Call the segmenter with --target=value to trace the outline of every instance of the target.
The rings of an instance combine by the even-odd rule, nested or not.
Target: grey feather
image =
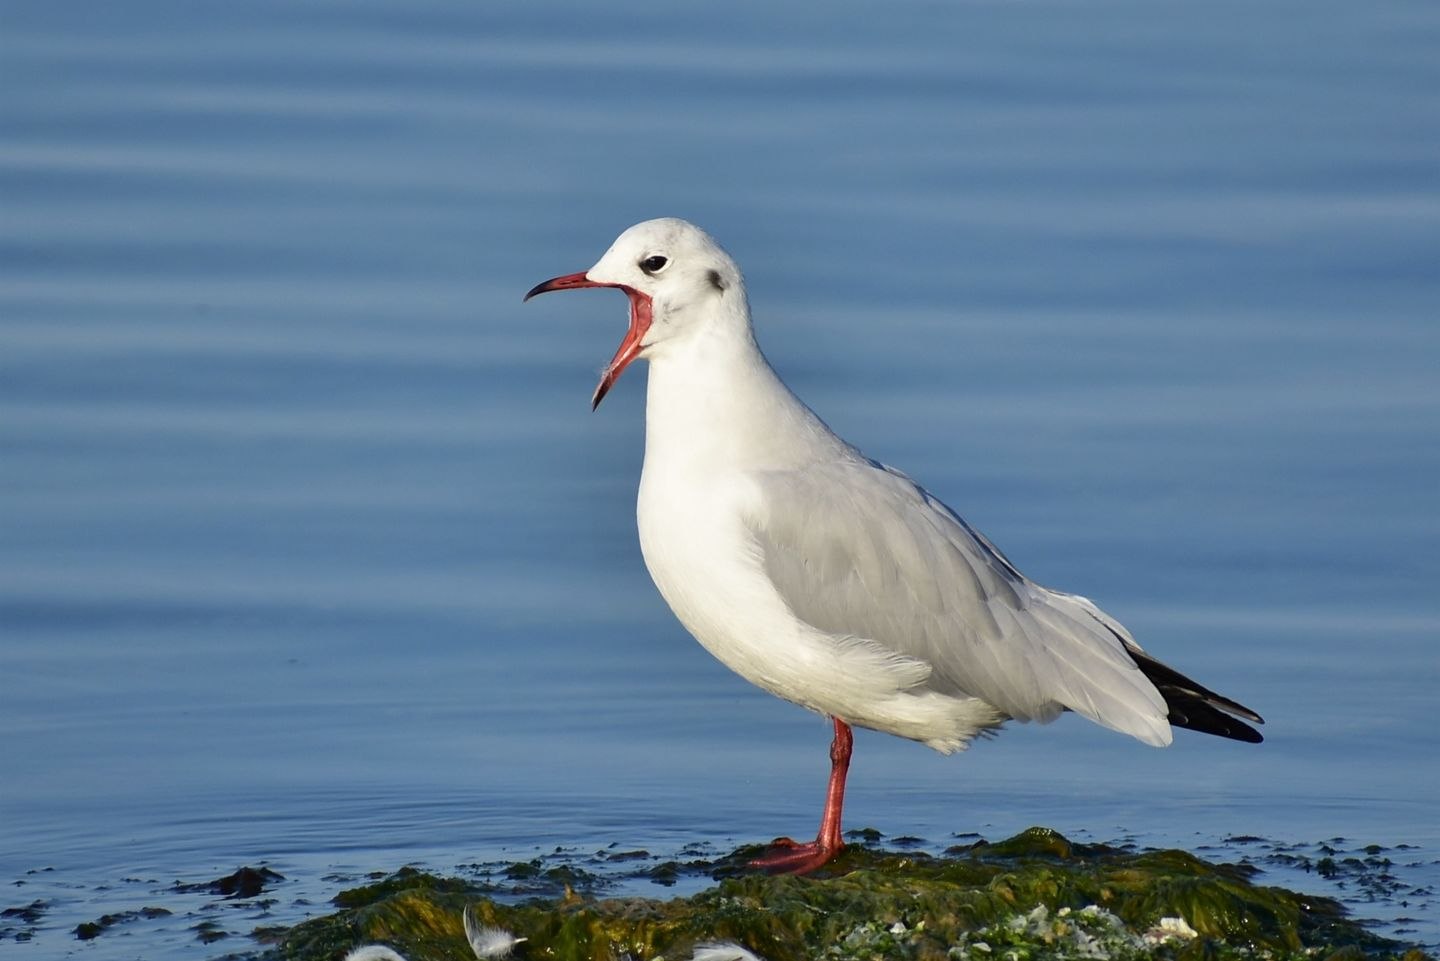
[[[1168,743],[1164,700],[1127,651],[1127,638],[1109,629],[1110,620],[1084,598],[1052,591],[1025,578],[997,549],[946,506],[901,473],[859,457],[792,470],[756,472],[751,478],[761,487],[758,512],[747,519],[768,576],[794,614],[814,628],[837,637],[858,637],[931,666],[923,688],[950,697],[980,699],[1014,719],[1048,721],[1067,708],[1102,724],[1154,743]]]

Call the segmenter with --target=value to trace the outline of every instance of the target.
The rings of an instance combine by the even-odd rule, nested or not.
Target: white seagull
[[[619,288],[630,300],[629,328],[592,397],[595,408],[633,359],[649,360],[645,453],[637,509],[640,544],[653,581],[683,626],[719,660],[756,686],[833,719],[832,768],[820,829],[814,843],[782,839],[752,865],[774,872],[807,872],[829,862],[843,847],[840,822],[854,725],[913,739],[949,755],[1009,720],[1048,722],[1067,710],[1156,747],[1170,744],[1173,725],[1253,743],[1263,738],[1237,717],[1262,724],[1257,713],[1208,689],[1145,654],[1124,627],[1085,597],[1053,591],[1026,578],[992,543],[923,487],[842,440],[780,380],[755,341],[742,273],[728,254],[700,228],[668,217],[626,229],[591,269],[542,282],[525,295],[589,287]]]

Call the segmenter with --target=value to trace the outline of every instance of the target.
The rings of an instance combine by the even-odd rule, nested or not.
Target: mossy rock
[[[302,961],[337,961],[358,944],[385,943],[413,961],[472,960],[461,917],[468,903],[479,921],[526,938],[515,957],[574,961],[632,959],[687,959],[699,942],[735,942],[769,961],[869,959],[1045,961],[1086,958],[1186,961],[1397,958],[1420,961],[1427,956],[1366,932],[1334,900],[1253,884],[1253,868],[1207,862],[1181,851],[1126,852],[1102,846],[1074,844],[1048,829],[1034,828],[1007,840],[951,850],[941,857],[852,845],[822,872],[803,878],[744,873],[735,868],[755,851],[744,848],[714,865],[719,884],[692,897],[669,900],[580,897],[567,889],[564,897],[503,903],[484,896],[477,885],[406,869],[374,885],[343,892],[334,900],[343,910],[281,932],[267,956]],[[1158,928],[1164,918],[1167,924],[1181,933],[1168,937]]]

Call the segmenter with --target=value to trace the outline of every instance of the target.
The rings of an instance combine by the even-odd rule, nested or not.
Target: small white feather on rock
[[[1154,944],[1174,940],[1192,940],[1198,936],[1198,932],[1191,927],[1182,917],[1163,917],[1155,925],[1142,936],[1146,942]]]
[[[696,946],[690,961],[765,961],[739,944],[731,942],[707,942]]]
[[[344,961],[406,961],[405,957],[386,945],[371,944],[354,948],[344,956]]]
[[[487,961],[508,957],[517,945],[527,940],[525,937],[517,937],[505,929],[480,925],[474,913],[473,905],[467,905],[463,914],[464,929],[471,948],[480,961]]]

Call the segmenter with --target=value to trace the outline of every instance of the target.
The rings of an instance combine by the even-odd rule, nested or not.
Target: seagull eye
[[[665,256],[659,255],[652,255],[641,261],[640,266],[643,271],[649,274],[654,274],[664,269],[667,265],[669,261]]]

